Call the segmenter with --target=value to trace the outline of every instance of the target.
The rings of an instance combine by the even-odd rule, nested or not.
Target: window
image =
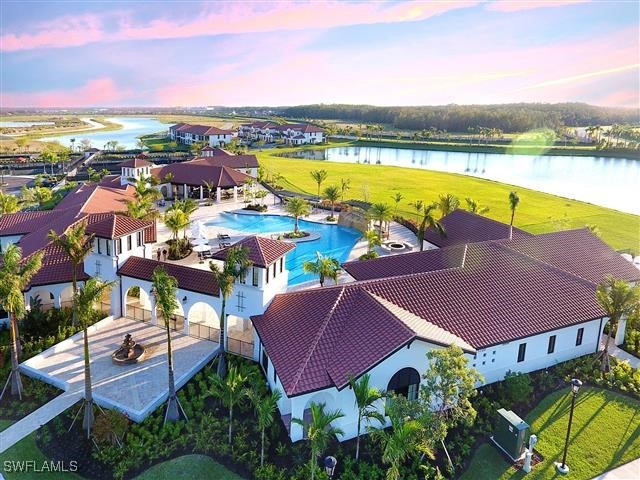
[[[547,353],[550,354],[554,352],[555,348],[556,339],[556,335],[553,335],[549,337],[548,348]]]
[[[95,265],[95,276],[100,276],[101,274],[101,262],[98,260],[96,260]]]
[[[269,282],[269,269],[268,265],[265,269],[265,283],[268,284]]]
[[[115,250],[116,255],[120,254],[122,251],[122,240],[123,239],[119,238],[117,239],[116,240],[116,252]]]
[[[261,365],[266,375],[268,371],[268,356],[266,351],[264,348],[264,346],[262,346],[262,352]]]
[[[276,273],[277,266],[275,262],[273,265],[273,276],[275,279]]]
[[[578,346],[580,346],[581,345],[583,340],[584,328],[579,328],[577,332],[576,341],[575,345]]]
[[[253,272],[252,285],[254,286],[258,286],[258,269],[257,267],[253,267]]]
[[[273,370],[273,380],[274,384],[277,383],[277,374],[275,369],[275,365],[274,367]]]
[[[106,255],[110,256],[111,254],[111,242],[110,240],[106,240],[105,242],[106,246]]]
[[[139,247],[143,244],[142,239],[142,232],[137,232],[136,246]]]
[[[403,396],[410,400],[416,400],[418,397],[418,390],[420,382],[420,376],[416,369],[410,368],[403,368],[394,374],[387,387],[387,391]]]
[[[132,237],[133,236],[129,235],[127,237],[127,249],[129,252],[132,248]]]
[[[526,352],[526,343],[523,343],[519,345],[518,353],[517,362],[521,362],[524,361]]]
[[[99,254],[103,253],[101,251],[101,242],[100,238],[96,238],[95,240],[97,249],[97,253]]]
[[[238,301],[237,302],[237,307],[238,311],[243,311],[245,308],[244,301],[245,297],[243,292],[241,290],[239,293],[238,291],[237,297]]]

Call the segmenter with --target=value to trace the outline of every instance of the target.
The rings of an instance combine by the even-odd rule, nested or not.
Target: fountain
[[[407,252],[412,250],[412,246],[405,242],[391,240],[383,243],[380,247],[388,252],[398,253],[399,252]]]
[[[133,364],[141,361],[144,357],[145,351],[145,347],[136,343],[128,332],[124,338],[122,345],[112,354],[112,362],[117,365],[124,365]]]

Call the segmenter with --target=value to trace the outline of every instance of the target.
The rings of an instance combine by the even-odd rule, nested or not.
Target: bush
[[[531,384],[531,380],[528,374],[510,371],[506,373],[503,385],[505,396],[511,406],[527,404],[533,392],[533,388]]]
[[[372,251],[364,254],[359,257],[359,260],[367,260],[376,258],[379,256],[377,252],[373,251]]]
[[[254,204],[249,204],[242,209],[244,210],[248,210],[252,211],[263,212],[267,211],[268,207],[266,205]]]

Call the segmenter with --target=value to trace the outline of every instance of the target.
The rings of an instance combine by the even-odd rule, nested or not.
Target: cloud
[[[523,88],[523,90],[533,89],[569,83],[573,83],[591,79],[595,77],[611,75],[630,70],[638,70],[640,63],[635,63],[606,69],[602,70],[586,72],[550,80],[534,84]]]
[[[20,92],[15,93],[7,92],[0,92],[0,104],[7,108],[24,107],[71,107],[104,106],[117,104],[131,95],[131,90],[119,88],[112,79],[105,77],[88,80],[84,85],[75,89],[42,91],[30,93]]]
[[[421,21],[450,11],[477,5],[479,0],[464,0],[444,2],[425,2],[421,0],[414,0],[398,3],[389,1],[379,2],[344,2],[333,0],[302,2],[288,0],[275,2],[205,3],[186,20],[179,20],[169,14],[171,9],[191,7],[192,3],[184,4],[158,3],[159,11],[163,6],[167,12],[163,17],[152,19],[145,23],[134,19],[132,12],[112,12],[99,15],[85,14],[78,17],[63,17],[20,30],[28,33],[8,33],[0,37],[0,51],[15,51],[42,48],[59,48],[101,42],[182,38],[228,34],[267,32],[283,30],[323,29],[353,25]]]
[[[493,11],[506,12],[512,12],[542,8],[551,8],[569,6],[588,2],[591,0],[494,0],[486,5],[486,9]]]

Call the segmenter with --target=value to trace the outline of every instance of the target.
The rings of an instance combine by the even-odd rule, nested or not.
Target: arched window
[[[416,400],[418,397],[418,389],[420,382],[420,376],[416,369],[408,367],[410,368],[404,368],[395,373],[388,383],[387,390],[388,392],[392,392],[398,395],[402,395],[410,400]]]

